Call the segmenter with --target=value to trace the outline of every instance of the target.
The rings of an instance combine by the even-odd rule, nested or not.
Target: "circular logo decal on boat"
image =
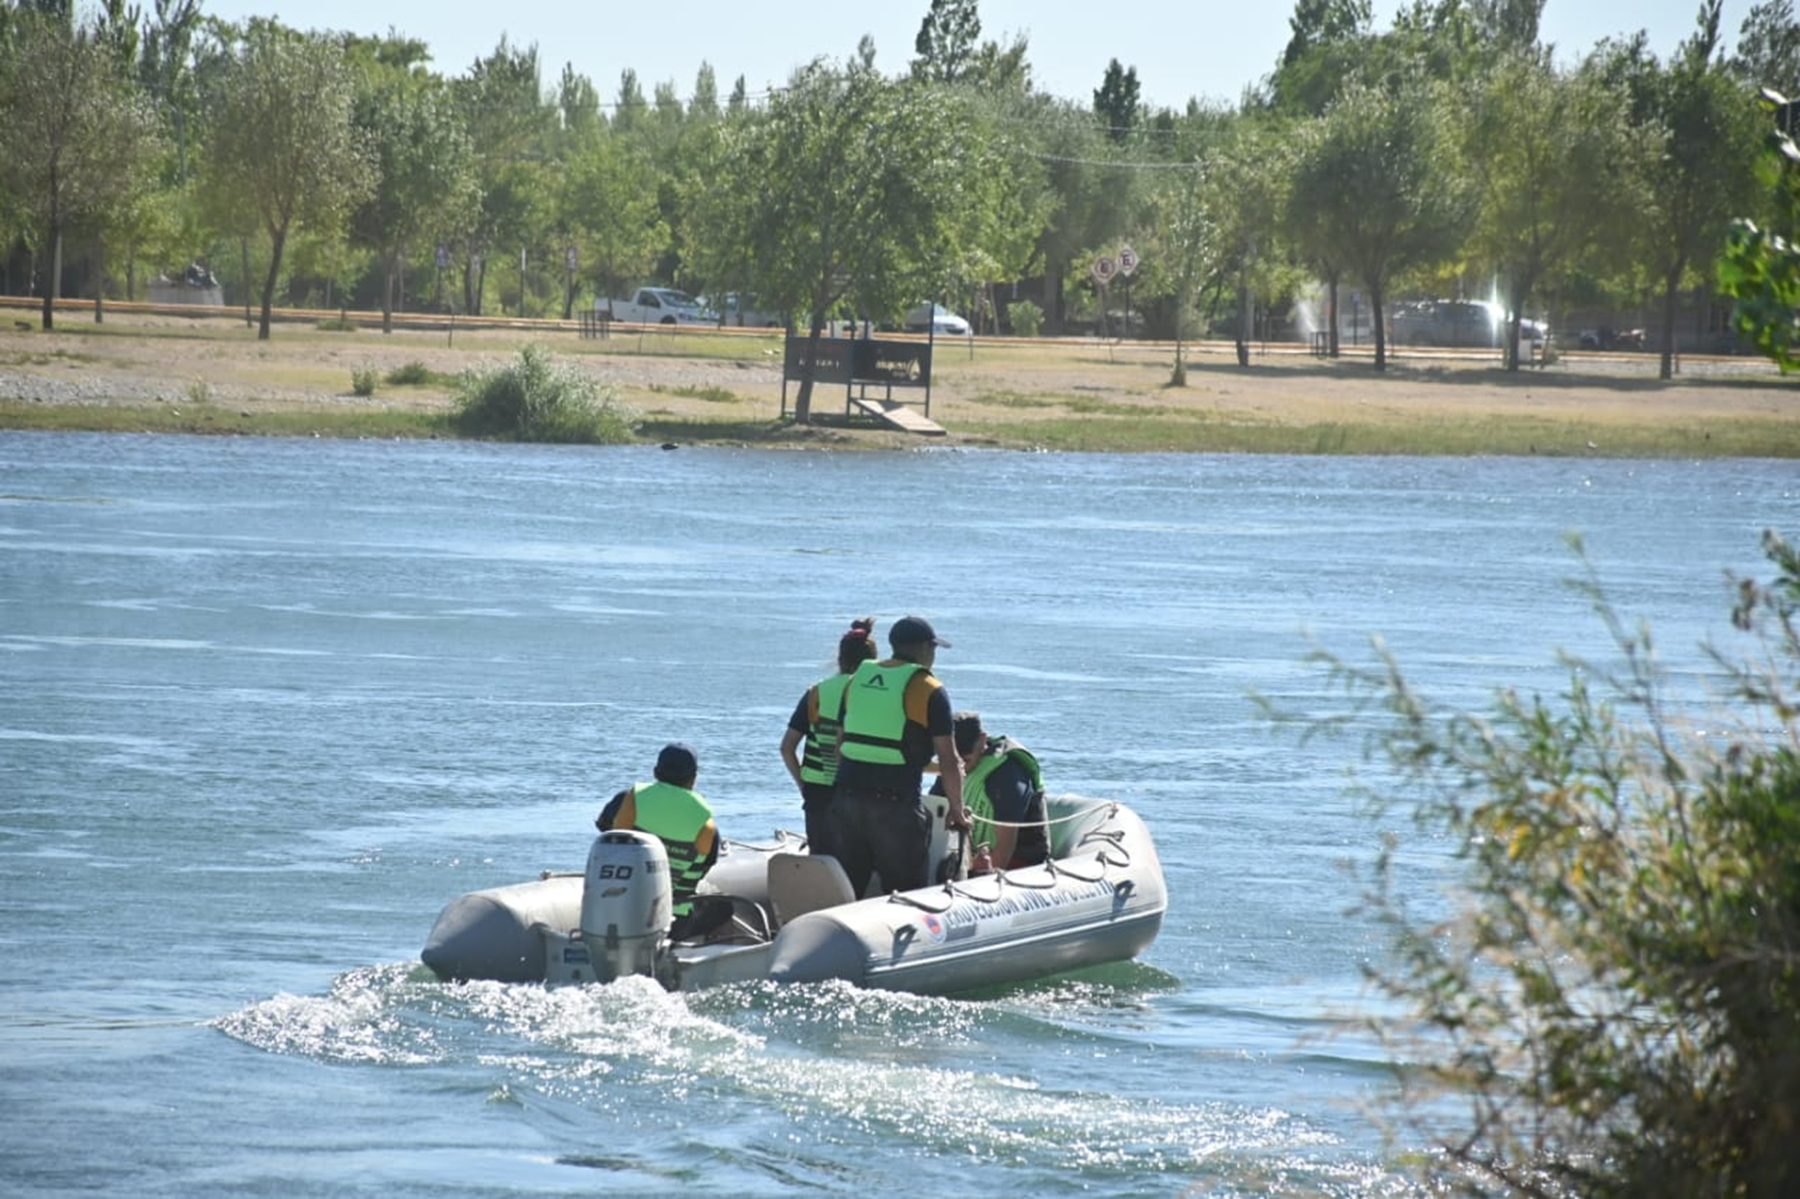
[[[929,939],[936,944],[941,944],[945,941],[946,929],[943,921],[938,915],[931,913],[924,913],[921,918]]]

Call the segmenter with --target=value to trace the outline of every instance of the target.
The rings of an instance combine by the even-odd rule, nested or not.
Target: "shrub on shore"
[[[514,363],[486,370],[465,372],[458,382],[454,424],[465,435],[539,442],[600,444],[622,444],[632,441],[634,415],[592,379],[570,366],[558,364],[538,346],[525,346]]]

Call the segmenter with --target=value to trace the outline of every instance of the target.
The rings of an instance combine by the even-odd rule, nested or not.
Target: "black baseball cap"
[[[655,775],[660,781],[673,782],[691,780],[697,776],[697,757],[692,749],[681,743],[671,743],[664,746],[658,756],[655,768]]]
[[[927,643],[945,648],[951,647],[951,643],[937,636],[931,624],[922,617],[909,615],[903,617],[892,625],[889,636],[890,644],[894,648]]]

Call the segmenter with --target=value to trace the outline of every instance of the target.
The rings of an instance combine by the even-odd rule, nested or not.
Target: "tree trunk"
[[[97,232],[93,239],[91,271],[94,300],[94,319],[96,324],[104,324],[104,285],[105,277],[103,237]]]
[[[250,262],[248,254],[248,235],[240,236],[240,244],[242,267],[242,275],[245,287],[244,300],[246,327],[251,327],[253,323],[252,314],[252,295],[250,267]]]
[[[1509,313],[1506,323],[1506,342],[1503,360],[1508,371],[1516,373],[1519,368],[1519,332],[1524,302],[1530,293],[1532,280],[1527,280],[1524,286],[1508,293],[1508,303]]]
[[[1671,380],[1673,375],[1679,283],[1685,269],[1685,260],[1675,265],[1666,277],[1664,290],[1660,352],[1659,378],[1665,381]]]
[[[1340,357],[1340,341],[1338,313],[1340,272],[1332,271],[1328,277],[1328,298],[1327,309],[1328,331],[1328,355],[1333,359]]]
[[[1374,364],[1376,371],[1384,371],[1387,363],[1387,334],[1385,318],[1384,286],[1378,282],[1367,282],[1372,309],[1372,321],[1375,349]]]
[[[384,253],[382,262],[383,270],[382,301],[382,332],[389,335],[392,331],[393,301],[395,285],[397,254]]]
[[[1239,317],[1236,341],[1236,359],[1240,367],[1248,367],[1250,363],[1250,343],[1252,331],[1253,309],[1246,270],[1240,273],[1238,288],[1238,299]]]
[[[285,241],[285,228],[272,236],[271,258],[263,292],[260,321],[258,329],[258,340],[265,341],[270,339],[272,300],[278,277]]]
[[[810,425],[810,405],[816,370],[817,349],[824,329],[823,306],[818,306],[813,313],[810,325],[806,352],[803,358],[803,369],[796,396],[794,420],[797,425]]]
[[[50,275],[43,290],[41,324],[44,331],[51,331],[54,326],[54,306],[60,272],[61,246],[61,228],[54,219],[49,225],[47,245]]]

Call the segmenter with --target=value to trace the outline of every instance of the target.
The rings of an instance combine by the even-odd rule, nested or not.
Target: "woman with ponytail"
[[[838,766],[838,744],[845,687],[861,662],[878,658],[873,616],[852,621],[850,629],[840,637],[837,654],[837,673],[808,688],[794,711],[780,745],[781,756],[802,797],[809,852],[818,855],[834,854],[829,814]]]

